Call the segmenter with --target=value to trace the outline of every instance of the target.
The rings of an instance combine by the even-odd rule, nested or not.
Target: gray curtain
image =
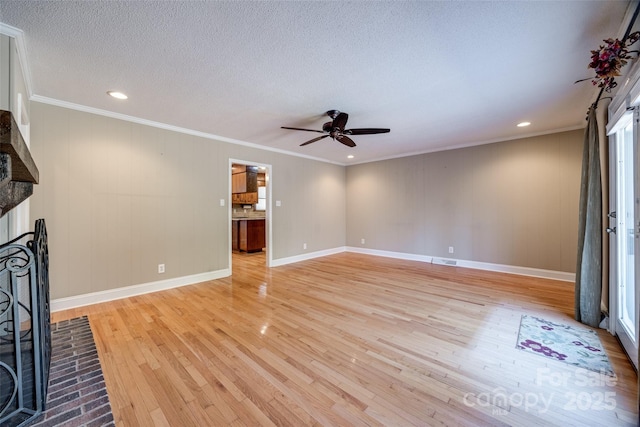
[[[584,141],[580,199],[579,210],[578,255],[576,272],[575,293],[575,319],[593,327],[598,327],[601,320],[602,252],[602,199],[601,174],[599,148],[599,136],[596,115],[596,108],[595,104],[589,109]]]

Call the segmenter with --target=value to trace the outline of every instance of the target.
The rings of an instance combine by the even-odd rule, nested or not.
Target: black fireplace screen
[[[36,220],[34,232],[25,234],[5,244],[0,247],[0,426],[21,426],[26,425],[43,411],[46,399],[49,372],[51,344],[49,298],[47,234],[44,219]]]

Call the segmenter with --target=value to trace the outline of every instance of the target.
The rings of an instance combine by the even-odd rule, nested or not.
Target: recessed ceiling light
[[[354,155],[348,155],[347,158],[349,159],[353,159],[354,157]]]
[[[519,123],[518,122],[517,127],[525,127],[530,125],[532,123],[524,121],[526,122],[523,122]]]
[[[128,98],[128,96],[121,92],[115,91],[108,91],[107,94],[115,98],[123,100]]]

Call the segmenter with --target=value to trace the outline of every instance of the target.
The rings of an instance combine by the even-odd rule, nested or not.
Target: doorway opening
[[[232,269],[233,261],[240,262],[247,261],[254,265],[262,265],[269,267],[272,261],[271,214],[271,186],[270,182],[271,170],[271,165],[250,161],[235,159],[230,159],[229,163],[230,171],[230,190],[229,216],[230,220],[229,231],[230,235],[229,262],[230,269]]]

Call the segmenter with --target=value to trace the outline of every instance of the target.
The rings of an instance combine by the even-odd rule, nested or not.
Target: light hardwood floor
[[[346,253],[270,269],[264,268],[264,255],[233,255],[233,277],[56,313],[52,317],[53,322],[88,314],[97,345],[117,426],[334,425],[422,425],[610,426],[635,425],[638,419],[636,397],[637,377],[614,338],[604,331],[598,332],[617,376],[614,380],[600,374],[587,375],[569,365],[515,349],[521,315],[531,314],[573,325],[573,287],[572,283]]]

